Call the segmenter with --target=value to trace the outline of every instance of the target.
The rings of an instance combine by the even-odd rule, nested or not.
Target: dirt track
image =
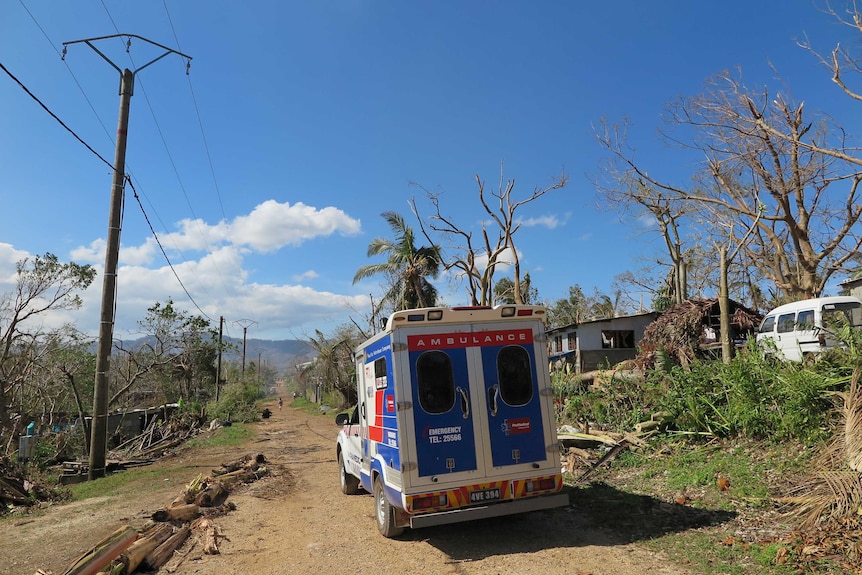
[[[255,425],[259,434],[251,444],[228,451],[184,451],[153,466],[157,476],[159,466],[187,467],[188,479],[248,453],[263,453],[271,463],[272,476],[236,490],[229,498],[238,509],[216,520],[227,539],[221,542],[221,555],[203,556],[196,546],[176,569],[177,574],[258,575],[281,573],[373,574],[422,572],[430,574],[621,575],[649,573],[653,575],[680,575],[692,573],[590,522],[577,506],[516,516],[410,531],[398,540],[387,540],[378,534],[373,517],[373,503],[370,495],[344,496],[340,491],[333,447],[337,430],[332,418],[307,415],[287,407],[279,411],[273,403],[274,416]],[[38,516],[0,522],[0,575],[31,575],[38,567],[50,569],[57,575],[62,574],[76,556],[121,525],[143,521],[148,514],[168,502],[183,489],[179,482],[154,479],[154,490],[135,497],[92,500],[55,507]]]

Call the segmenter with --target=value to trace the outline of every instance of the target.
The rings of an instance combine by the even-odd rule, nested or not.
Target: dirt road
[[[255,425],[258,438],[243,447],[220,451],[185,451],[153,466],[153,491],[137,494],[134,499],[120,496],[59,506],[31,518],[0,521],[0,574],[30,575],[39,567],[61,574],[78,554],[121,525],[143,521],[149,513],[168,502],[183,489],[177,481],[160,479],[159,466],[187,467],[189,481],[196,474],[249,453],[263,453],[271,463],[272,476],[238,489],[229,496],[238,509],[216,520],[227,539],[221,542],[221,555],[207,556],[193,549],[175,571],[179,574],[253,575],[326,573],[332,575],[424,572],[429,574],[620,575],[649,573],[653,575],[692,575],[689,571],[592,524],[577,506],[516,516],[410,531],[398,540],[385,539],[377,533],[371,495],[344,496],[340,491],[334,452],[336,429],[333,418],[307,415],[288,407],[278,410],[273,403],[274,416]]]

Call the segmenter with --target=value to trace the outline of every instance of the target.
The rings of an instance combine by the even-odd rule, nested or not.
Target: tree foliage
[[[343,406],[355,405],[357,401],[356,381],[352,356],[353,349],[361,342],[361,336],[357,328],[349,323],[337,327],[333,334],[328,336],[319,330],[315,330],[315,336],[308,338],[316,353],[315,359],[300,372],[300,378],[304,381],[306,389],[310,386],[319,386],[322,391],[334,391],[340,393],[343,398]]]
[[[205,403],[215,395],[216,368],[215,364],[218,353],[217,333],[206,319],[188,314],[176,308],[171,299],[163,304],[158,302],[149,308],[146,317],[138,323],[145,338],[137,347],[129,348],[121,343],[114,347],[119,357],[113,366],[112,391],[109,406],[138,407],[166,402],[184,401]]]
[[[0,433],[11,432],[13,426],[21,424],[21,409],[26,404],[25,397],[30,397],[27,390],[33,391],[31,384],[40,364],[55,337],[53,333],[45,329],[41,318],[49,311],[73,310],[80,307],[81,301],[78,292],[86,289],[95,278],[95,271],[91,266],[60,262],[54,254],[48,254],[23,259],[16,263],[15,287],[13,291],[0,295]],[[14,405],[19,407],[14,421],[10,416]]]
[[[381,214],[389,225],[394,235],[393,239],[379,237],[372,240],[368,247],[368,257],[383,255],[387,257],[386,262],[362,266],[358,269],[353,280],[354,284],[362,279],[383,274],[388,280],[390,286],[383,298],[392,304],[396,310],[429,307],[436,304],[437,291],[427,278],[437,278],[440,269],[441,255],[439,247],[435,245],[416,247],[413,229],[407,225],[403,217],[395,212],[388,211]]]

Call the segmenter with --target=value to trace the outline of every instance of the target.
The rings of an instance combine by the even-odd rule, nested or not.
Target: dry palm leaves
[[[793,505],[787,515],[797,520],[802,529],[816,527],[821,529],[838,528],[849,520],[855,520],[862,516],[862,386],[860,382],[861,369],[857,367],[853,372],[848,390],[838,395],[843,399],[841,415],[844,422],[828,448],[815,463],[816,469],[805,482],[793,490],[789,496],[778,500]]]

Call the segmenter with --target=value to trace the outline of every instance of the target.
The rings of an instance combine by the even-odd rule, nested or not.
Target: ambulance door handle
[[[461,403],[464,420],[465,419],[469,418],[470,413],[468,396],[465,390],[460,387],[456,387],[456,391],[460,394],[461,398]]]
[[[496,416],[498,410],[497,403],[498,398],[499,394],[499,385],[494,385],[488,389],[488,395],[491,417]]]

